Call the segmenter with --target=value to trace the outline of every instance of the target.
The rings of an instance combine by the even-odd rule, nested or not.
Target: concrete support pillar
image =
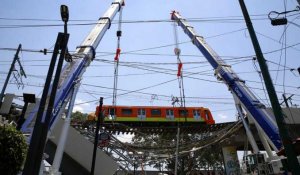
[[[226,175],[240,175],[240,168],[237,153],[236,147],[234,146],[225,146],[227,147],[222,147],[222,150],[224,162],[225,165]]]

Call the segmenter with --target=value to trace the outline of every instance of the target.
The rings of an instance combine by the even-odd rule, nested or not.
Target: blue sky
[[[123,12],[123,17],[121,45],[122,53],[120,58],[119,77],[119,89],[132,91],[176,79],[177,68],[176,61],[174,53],[174,43],[173,23],[169,21],[171,10],[179,11],[184,18],[197,20],[189,22],[198,34],[204,37],[209,45],[232,66],[233,70],[239,75],[260,99],[268,106],[260,77],[256,70],[260,66],[251,60],[254,52],[249,35],[244,22],[238,1],[226,0],[222,1],[216,0],[203,1],[195,0],[186,1],[182,0],[166,1],[154,0],[150,1],[142,0],[137,1],[127,0]],[[28,1],[2,0],[0,4],[0,48],[16,48],[20,42],[24,49],[39,50],[46,48],[52,50],[58,32],[62,32],[64,27],[32,27],[8,28],[9,25],[42,25],[61,24],[59,8],[62,3],[68,5],[70,13],[69,31],[70,35],[69,50],[74,51],[81,43],[90,31],[94,25],[74,25],[81,24],[94,23],[107,10],[112,2],[108,0],[72,1]],[[271,52],[282,48],[285,43],[281,36],[285,29],[281,26],[273,27],[267,18],[270,11],[284,11],[284,1],[270,1],[248,0],[246,3],[263,52],[270,52],[265,55],[280,100],[283,92],[294,95],[292,103],[300,105],[300,78],[298,72],[289,69],[300,67],[300,44],[282,51]],[[236,112],[231,94],[223,83],[216,83],[212,68],[206,60],[180,28],[178,28],[178,35],[182,56],[180,57],[183,63],[184,74],[194,74],[184,78],[184,84],[187,106],[202,106],[210,108],[217,123],[236,120]],[[118,13],[110,29],[106,33],[98,47],[96,60],[92,62],[83,77],[82,84],[75,102],[80,103],[90,101],[94,101],[78,105],[74,108],[85,112],[93,112],[100,96],[104,96],[104,104],[112,104],[111,98],[113,83],[113,64],[106,62],[113,61],[117,42],[116,36]],[[28,75],[28,79],[22,79],[25,85],[24,89],[19,88],[14,84],[9,84],[6,92],[20,95],[24,92],[41,96],[42,88],[37,86],[43,86],[47,72],[51,54],[34,53],[23,51],[20,55],[25,71]],[[178,82],[175,80],[168,83],[141,91],[150,95],[135,93],[119,96],[116,102],[120,105],[171,105],[171,96],[179,96]],[[0,50],[0,87],[2,87],[15,51]],[[286,31],[286,46],[299,43],[299,32],[300,28],[293,24],[288,24]],[[286,10],[294,10],[297,4],[296,0],[286,0]],[[299,11],[287,19],[295,24],[300,24]],[[15,20],[17,19],[36,19],[34,20]],[[148,22],[152,20],[159,20],[159,22]],[[118,91],[119,95],[126,91]],[[17,98],[16,103],[22,103]],[[246,57],[241,60],[237,57]]]

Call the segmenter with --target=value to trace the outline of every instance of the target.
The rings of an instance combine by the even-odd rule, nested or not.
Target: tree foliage
[[[14,175],[18,173],[21,169],[26,155],[27,149],[27,145],[24,137],[21,132],[17,131],[14,126],[6,125],[2,126],[0,126],[0,172],[7,175]]]
[[[188,152],[184,154],[180,154],[178,158],[178,167],[177,171],[179,175],[185,175],[198,170],[219,170],[223,171],[224,165],[222,156],[221,147],[217,144],[215,145],[211,145],[197,151]],[[158,147],[158,149],[147,149],[153,154],[167,154],[174,158],[166,159],[152,159],[148,164],[159,170],[163,167],[169,171],[174,172],[175,168],[175,155],[176,137],[176,133],[174,134],[165,134],[155,135],[151,134],[147,135],[136,134],[132,140],[134,145],[137,145],[144,148]],[[180,137],[179,151],[186,151],[183,145],[187,145],[194,142],[201,142],[201,137],[196,134],[181,134]],[[160,151],[159,147],[163,147]],[[168,147],[170,149],[163,149]]]
[[[87,120],[87,118],[88,114],[82,113],[78,111],[74,112],[73,111],[71,118],[72,122],[82,123]]]

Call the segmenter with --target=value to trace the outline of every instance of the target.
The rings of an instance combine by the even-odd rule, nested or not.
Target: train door
[[[205,120],[208,121],[209,119],[209,114],[207,110],[205,110]]]
[[[166,112],[166,118],[169,119],[174,120],[174,110],[170,109],[167,109]]]
[[[115,120],[116,119],[116,115],[115,108],[109,108],[108,111],[108,118],[111,120]]]
[[[145,120],[146,118],[146,113],[145,109],[138,109],[138,118],[142,120]]]
[[[193,110],[193,115],[194,119],[198,121],[199,119],[200,121],[200,111],[198,110]]]
[[[189,115],[190,117],[189,112],[188,110],[184,108],[181,108],[178,110],[179,118],[178,120],[181,122],[185,121],[186,122],[188,117]]]

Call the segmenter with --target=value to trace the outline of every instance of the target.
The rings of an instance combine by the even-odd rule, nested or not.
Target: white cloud
[[[226,114],[222,113],[217,113],[219,114],[216,114],[214,118],[216,123],[221,123],[233,121],[235,119],[233,119]]]
[[[76,105],[73,107],[73,111],[71,112],[75,112],[78,111],[82,113],[83,113],[83,107],[80,106],[80,105]]]
[[[90,104],[88,103],[84,103],[84,101],[80,99],[76,99],[75,102],[75,104],[73,108],[73,112],[74,112],[78,111],[83,113],[85,111],[90,107]],[[76,105],[77,104],[79,105]]]
[[[216,115],[222,119],[227,119],[229,117],[227,115],[220,113]]]

